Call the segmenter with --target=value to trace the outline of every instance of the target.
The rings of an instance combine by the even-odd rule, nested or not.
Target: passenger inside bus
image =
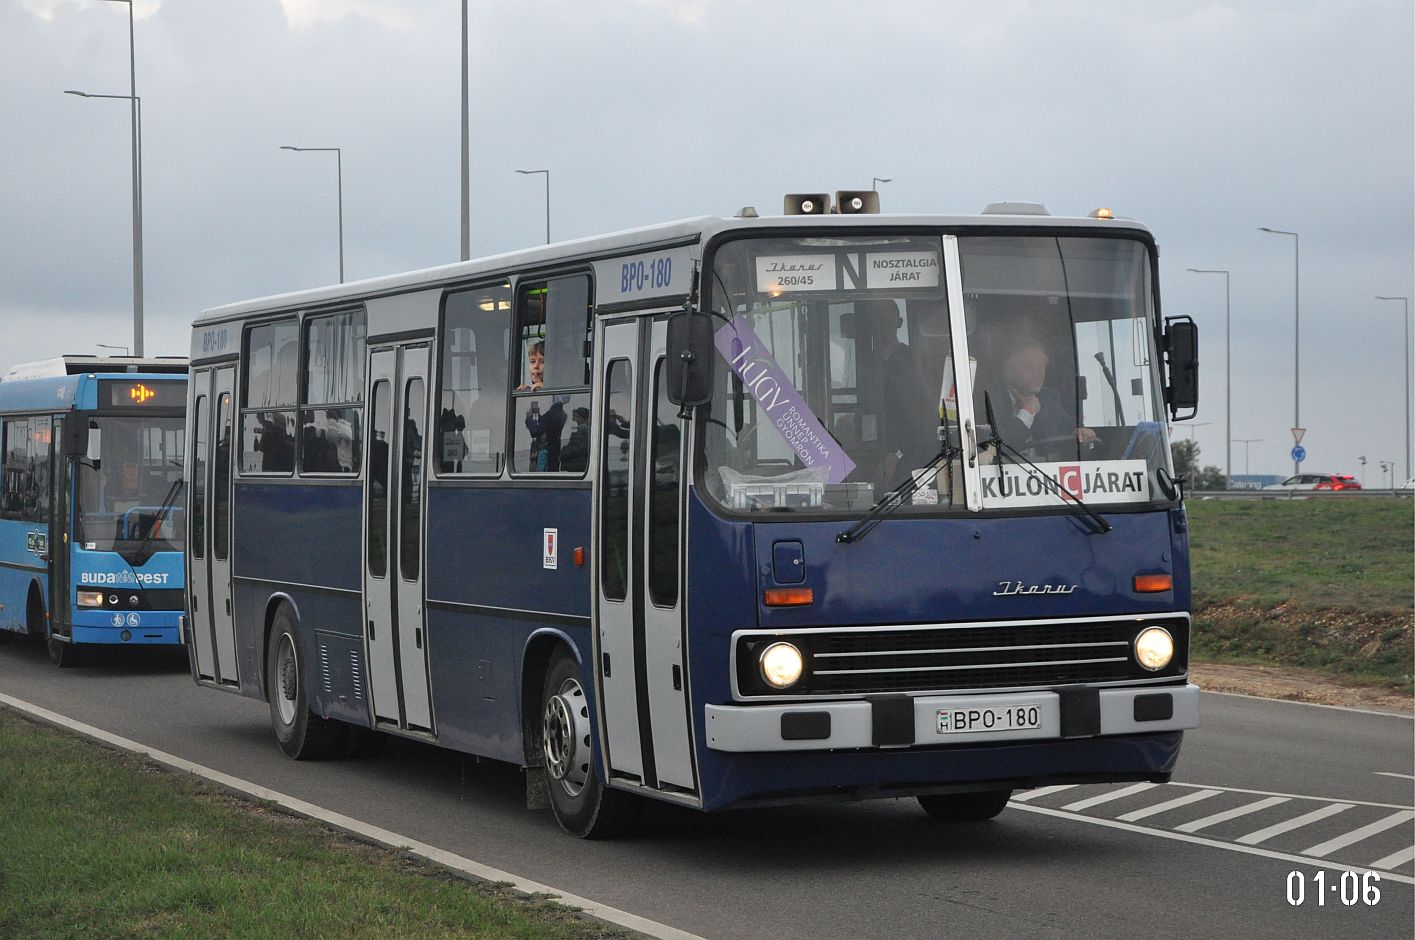
[[[905,322],[896,300],[873,298],[859,301],[854,304],[857,342],[868,347],[873,369],[874,385],[881,395],[883,426],[879,431],[884,450],[884,477],[893,484],[903,479],[910,470],[925,466],[939,450],[937,404],[938,392],[942,371],[942,357],[937,349],[921,353],[899,337]],[[929,341],[919,330],[923,323],[922,306],[916,302],[909,302],[915,343]],[[939,331],[946,338],[946,322]]]

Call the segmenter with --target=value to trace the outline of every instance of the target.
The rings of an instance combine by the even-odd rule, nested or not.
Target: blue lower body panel
[[[71,630],[71,641],[77,644],[130,645],[180,645],[179,626],[181,611],[91,611],[75,610]]]

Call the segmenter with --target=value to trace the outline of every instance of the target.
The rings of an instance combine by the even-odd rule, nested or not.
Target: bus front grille
[[[898,692],[935,692],[1025,688],[1183,676],[1187,662],[1187,619],[1176,617],[1128,617],[1103,620],[1053,621],[1029,623],[954,624],[910,627],[764,632],[740,636],[737,649],[739,693],[753,697],[773,694],[759,681],[756,660],[764,646],[780,639],[800,647],[808,665],[803,681],[785,693],[789,695],[855,695]],[[1147,672],[1134,661],[1131,643],[1142,628],[1156,624],[1167,627],[1176,640],[1176,656],[1170,666],[1158,672]]]

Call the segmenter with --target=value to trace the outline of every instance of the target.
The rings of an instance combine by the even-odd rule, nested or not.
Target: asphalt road
[[[377,757],[318,763],[289,762],[275,748],[265,704],[195,687],[181,659],[127,655],[75,670],[56,670],[38,647],[0,644],[0,691],[103,729],[484,863],[706,937],[1136,937],[1161,933],[1194,936],[1409,938],[1414,908],[1411,814],[1415,748],[1410,719],[1211,694],[1203,699],[1203,727],[1187,736],[1175,783],[1161,787],[1089,786],[1032,794],[990,823],[952,828],[931,823],[911,800],[731,812],[707,816],[668,808],[655,812],[647,833],[618,842],[584,843],[561,834],[549,813],[527,812],[518,771],[399,740]],[[1386,860],[1386,872],[1377,904],[1344,905],[1335,891],[1340,873],[1327,869],[1325,904],[1316,902],[1318,867],[1293,858],[1304,854],[1355,867]],[[1306,883],[1302,906],[1287,903],[1288,875],[1295,870]]]

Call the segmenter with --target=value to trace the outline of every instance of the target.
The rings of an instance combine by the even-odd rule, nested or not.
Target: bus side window
[[[440,395],[432,456],[440,475],[465,474],[499,475],[505,464],[506,401],[510,360],[511,291],[509,281],[447,295],[441,345]]]
[[[299,328],[296,320],[291,319],[251,327],[247,332],[241,430],[241,470],[243,474],[268,473],[290,474],[294,470],[297,392],[299,372]]]
[[[300,473],[357,475],[360,471],[363,451],[363,401],[366,323],[365,311],[361,309],[311,318],[306,321],[301,389],[303,397],[300,412]]]
[[[47,500],[47,493],[42,497],[39,486],[41,472],[47,482],[47,449],[43,450],[36,444],[35,437],[40,431],[37,419],[18,419],[4,422],[4,437],[3,483],[0,487],[0,518],[27,521],[46,521],[47,507],[41,515],[41,499]]]
[[[518,373],[516,388],[516,424],[512,427],[515,440],[525,442],[513,447],[513,470],[523,473],[559,472],[582,473],[588,464],[588,438],[592,312],[589,278],[583,274],[522,284],[517,311]]]

